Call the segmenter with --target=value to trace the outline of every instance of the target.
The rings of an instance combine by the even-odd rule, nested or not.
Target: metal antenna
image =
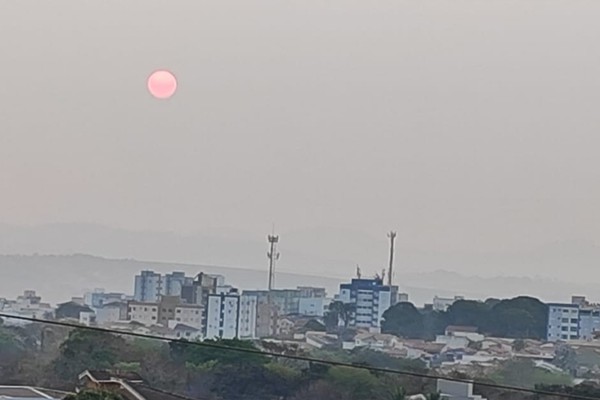
[[[397,235],[395,231],[390,231],[387,236],[390,240],[390,246],[389,265],[389,269],[387,279],[388,277],[388,286],[392,286],[393,261],[394,257],[394,245],[395,239]]]
[[[279,236],[272,234],[268,236],[268,241],[270,245],[270,250],[267,254],[269,261],[269,266],[268,289],[269,291],[273,289],[274,283],[274,275],[275,261],[279,259],[280,255],[276,250],[276,246],[279,240]],[[273,230],[274,232],[274,227]]]

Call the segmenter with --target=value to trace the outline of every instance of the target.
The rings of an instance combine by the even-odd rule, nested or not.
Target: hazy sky
[[[556,241],[579,240],[597,242],[600,235],[600,3],[596,1],[498,1],[210,0],[60,1],[4,0],[0,6],[0,223],[35,224],[54,222],[90,222],[130,229],[194,231],[220,227],[267,233],[273,223],[285,230],[325,227],[348,228],[379,235],[393,227],[405,246],[434,251],[498,251],[520,249]],[[178,93],[168,102],[150,98],[144,82],[156,68],[169,68],[179,79]]]

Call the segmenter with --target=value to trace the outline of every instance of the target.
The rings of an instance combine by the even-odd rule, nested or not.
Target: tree
[[[192,342],[174,341],[170,343],[170,351],[174,360],[185,363],[190,363],[196,365],[201,365],[211,361],[224,364],[243,364],[262,365],[266,364],[269,360],[266,356],[258,353],[258,349],[251,342],[237,339],[215,339],[213,340],[206,340],[197,345]],[[236,348],[247,351],[235,351]],[[226,350],[227,346],[233,350]]]
[[[534,363],[528,360],[511,361],[504,362],[499,369],[490,376],[495,383],[530,388],[534,388],[536,384],[570,384],[571,380],[570,376],[566,374],[556,373],[550,372],[536,367]]]
[[[383,333],[388,333],[407,338],[422,338],[424,333],[423,316],[412,303],[406,302],[401,302],[391,307],[383,313],[382,330]]]
[[[502,300],[491,308],[488,329],[491,333],[498,336],[516,338],[524,338],[545,339],[546,333],[548,310],[547,306],[537,299],[524,296],[511,299]]]
[[[378,387],[379,382],[377,378],[367,370],[357,368],[336,366],[330,368],[327,374],[327,380],[338,388],[338,390],[349,395],[355,399],[365,399],[372,398],[374,393]]]
[[[16,374],[18,370],[19,364],[25,353],[25,347],[13,333],[0,327],[0,377],[6,380]]]
[[[78,393],[73,395],[68,395],[64,400],[125,400],[118,394],[113,392],[101,390],[83,390]]]
[[[366,365],[378,368],[383,368],[393,370],[409,371],[422,373],[426,373],[426,366],[423,361],[416,359],[400,358],[391,356],[383,352],[362,348],[354,348],[350,354],[350,360],[345,361],[355,364],[359,364]]]
[[[561,343],[556,345],[555,352],[555,357],[553,361],[553,364],[566,371],[574,375],[576,371],[578,363],[577,362],[577,354],[573,348],[567,344]]]
[[[329,304],[328,310],[325,316],[326,327],[330,330],[335,330],[339,327],[339,323],[342,321],[344,328],[348,328],[350,321],[355,310],[354,304],[350,303],[346,303],[339,301],[334,301]]]
[[[396,387],[392,392],[389,397],[389,400],[405,400],[406,396],[406,392],[404,388],[400,386],[398,387]]]
[[[130,361],[122,359],[125,353],[126,344],[123,338],[119,336],[102,332],[77,329],[70,332],[68,338],[64,341],[60,347],[60,354],[53,364],[53,369],[57,377],[61,378],[67,382],[73,381],[81,371],[88,369],[109,369],[115,364],[120,361]]]
[[[487,326],[489,307],[484,303],[479,301],[469,300],[459,300],[452,304],[447,311],[447,319],[449,325],[475,326],[484,331]]]

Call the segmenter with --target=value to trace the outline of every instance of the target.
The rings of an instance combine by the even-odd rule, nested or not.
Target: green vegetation
[[[70,395],[65,398],[65,400],[125,400],[121,396],[115,393],[107,391],[97,390],[84,390],[74,395]]]
[[[572,383],[572,379],[569,375],[565,374],[550,372],[536,367],[531,361],[524,360],[522,361],[510,361],[506,362],[495,372],[488,377],[494,382],[502,384],[528,388],[533,388],[537,385],[567,385]]]
[[[485,302],[469,300],[460,300],[456,302],[445,312],[437,312],[431,311],[423,312],[419,311],[410,303],[399,303],[387,310],[383,315],[382,332],[409,338],[433,339],[436,335],[443,334],[446,326],[451,325],[477,326],[480,332],[499,337],[545,339],[547,320],[547,306],[535,298],[525,297],[518,297],[513,299],[503,300],[489,299]]]

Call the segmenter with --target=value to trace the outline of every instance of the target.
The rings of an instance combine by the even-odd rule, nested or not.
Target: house
[[[4,386],[0,385],[0,399],[5,400],[60,400],[70,394],[70,393],[25,386]]]
[[[185,400],[186,396],[172,394],[153,388],[147,384],[138,374],[129,372],[121,372],[99,371],[86,370],[79,375],[77,391],[88,389],[100,389],[114,392],[122,396],[126,400]]]
[[[383,351],[386,349],[390,349],[396,347],[400,343],[399,338],[393,335],[388,334],[370,333],[360,333],[355,336],[354,340],[354,344],[353,348],[367,348],[373,350]],[[346,344],[346,348],[348,347]]]
[[[116,301],[114,302],[106,303],[102,305],[95,308],[96,312],[96,323],[99,325],[104,325],[119,321],[123,321],[127,320],[128,305],[127,302],[121,301]]]
[[[337,335],[328,334],[324,332],[307,332],[305,336],[305,340],[306,344],[312,347],[319,349],[326,347],[333,347],[338,345],[338,339]]]
[[[465,337],[457,336],[437,335],[436,338],[435,343],[445,344],[447,350],[452,349],[462,349],[467,348],[470,342],[469,339]]]
[[[55,312],[56,319],[60,320],[63,319],[71,319],[79,321],[81,313],[94,313],[92,309],[87,306],[77,303],[79,302],[70,301],[65,303],[59,304]]]
[[[277,336],[281,338],[292,338],[298,340],[304,340],[306,332],[325,332],[326,330],[325,326],[319,319],[298,315],[290,315],[277,318]]]
[[[478,328],[474,326],[457,326],[451,325],[446,327],[445,334],[447,336],[465,337],[471,341],[475,342],[479,342],[485,340],[485,336],[479,333],[478,332]]]
[[[414,359],[420,359],[429,360],[436,356],[440,354],[445,347],[445,344],[440,343],[428,342],[421,340],[406,340],[401,344],[402,348],[406,349],[407,353],[407,358]]]
[[[180,323],[176,323],[178,324],[170,325],[170,328],[174,331],[175,338],[179,339],[192,340],[197,340],[202,338],[202,330]]]

